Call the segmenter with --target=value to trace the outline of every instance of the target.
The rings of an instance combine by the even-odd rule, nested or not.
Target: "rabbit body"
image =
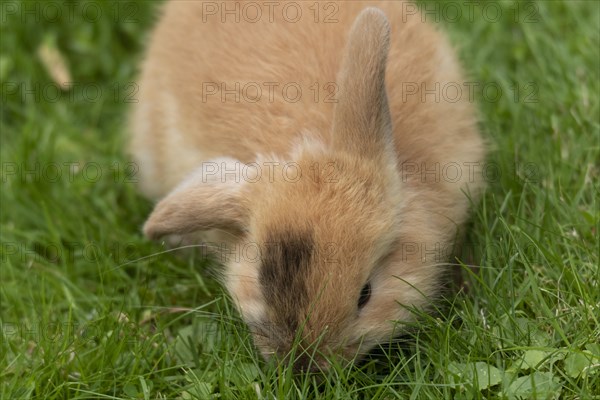
[[[174,1],[165,4],[162,18],[152,35],[139,82],[139,100],[131,114],[131,152],[139,167],[141,190],[151,199],[162,199],[144,227],[150,238],[216,229],[227,233],[240,243],[254,243],[261,256],[251,262],[241,257],[226,261],[223,282],[255,336],[255,343],[265,357],[287,353],[298,340],[304,348],[317,341],[319,349],[351,360],[401,330],[402,322],[413,319],[406,307],[426,307],[444,282],[446,262],[483,187],[481,171],[486,149],[477,128],[476,114],[455,55],[446,38],[425,21],[412,3],[359,1],[315,3],[208,2]]]

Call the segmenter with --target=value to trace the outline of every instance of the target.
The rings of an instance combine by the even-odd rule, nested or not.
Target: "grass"
[[[323,382],[311,376],[292,377],[290,368],[264,363],[256,354],[247,331],[211,273],[216,266],[190,256],[178,257],[142,237],[140,227],[152,206],[136,191],[136,169],[124,156],[124,120],[134,91],[130,84],[157,7],[155,2],[117,3],[84,1],[72,6],[58,2],[2,2],[0,76],[2,86],[1,149],[1,290],[0,399],[221,399],[324,398],[355,399],[600,398],[600,274],[599,270],[600,120],[600,3],[589,1],[546,1],[519,3],[506,0],[495,4],[503,11],[501,18],[487,10],[457,2],[463,16],[456,21],[446,3],[426,2],[441,18],[440,23],[457,45],[472,79],[487,91],[475,91],[482,117],[482,130],[493,146],[488,172],[489,189],[475,214],[463,261],[481,266],[476,272],[464,267],[468,292],[448,296],[439,303],[440,312],[423,316],[400,340],[378,349],[364,364],[346,369],[335,367]],[[41,45],[62,53],[76,85],[61,92],[36,54]],[[52,13],[52,3],[63,11],[59,17]]]

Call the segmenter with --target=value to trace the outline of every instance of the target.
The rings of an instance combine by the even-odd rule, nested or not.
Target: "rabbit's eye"
[[[371,285],[369,282],[362,288],[358,302],[358,308],[360,308],[364,307],[369,300],[371,296]]]

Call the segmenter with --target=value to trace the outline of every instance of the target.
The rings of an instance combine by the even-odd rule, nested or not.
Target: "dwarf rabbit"
[[[468,218],[471,202],[477,201],[484,186],[481,171],[486,149],[478,131],[474,107],[467,97],[444,94],[443,88],[460,89],[464,79],[451,46],[408,2],[205,2],[171,1],[164,6],[162,18],[152,35],[139,82],[139,100],[131,114],[131,152],[140,169],[141,190],[150,198],[160,200],[142,229],[151,240],[168,236],[191,237],[198,232],[221,232],[241,254],[230,254],[223,268],[223,283],[253,335],[256,347],[265,358],[283,358],[294,348],[294,366],[300,369],[328,368],[330,357],[352,361],[402,331],[402,324],[414,319],[408,308],[426,308],[448,277],[447,262]]]

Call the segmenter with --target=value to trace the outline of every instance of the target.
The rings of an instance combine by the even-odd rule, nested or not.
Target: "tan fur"
[[[469,214],[468,192],[476,202],[483,186],[478,168],[484,160],[484,145],[477,131],[473,107],[464,94],[460,101],[434,101],[432,94],[423,101],[419,90],[449,83],[461,85],[463,78],[453,52],[443,36],[421,20],[421,15],[407,15],[405,2],[338,2],[337,23],[315,22],[310,2],[303,3],[303,16],[297,23],[286,22],[277,11],[272,23],[266,14],[257,22],[221,22],[221,15],[203,15],[203,2],[173,1],[165,5],[163,18],[153,34],[139,84],[139,101],[132,115],[132,152],[140,167],[142,191],[152,198],[163,198],[143,229],[152,238],[214,228],[232,231],[240,243],[254,243],[263,249],[260,260],[232,259],[227,262],[224,283],[254,333],[257,346],[264,356],[285,355],[296,337],[303,348],[319,340],[319,350],[349,359],[392,337],[395,321],[411,321],[412,315],[399,305],[425,307],[436,294],[449,254]],[[242,96],[237,103],[234,94],[206,96],[206,85],[225,83],[228,90],[236,84],[275,82],[300,84],[303,98],[296,102],[286,101],[278,89],[270,102],[264,85],[261,100],[253,103]],[[269,281],[286,287],[265,288],[265,265],[291,253],[264,250],[265,243],[274,239],[296,246],[299,259],[306,247],[311,250],[310,262],[298,261],[300,272],[287,280],[272,269]],[[199,179],[205,173],[203,163],[219,164],[220,157],[228,157],[229,162],[262,166],[262,179]],[[337,104],[323,101],[327,92],[319,89],[319,102],[310,88],[317,81],[320,87],[335,81]],[[372,297],[362,310],[357,308],[358,295],[368,279],[372,285]],[[457,179],[447,179],[439,173],[447,165],[457,165],[462,175]],[[406,95],[406,84],[420,88],[416,94]],[[413,169],[438,169],[438,173],[420,174]],[[290,168],[303,173],[298,179],[289,177]],[[287,323],[292,315],[302,322],[299,326]]]

